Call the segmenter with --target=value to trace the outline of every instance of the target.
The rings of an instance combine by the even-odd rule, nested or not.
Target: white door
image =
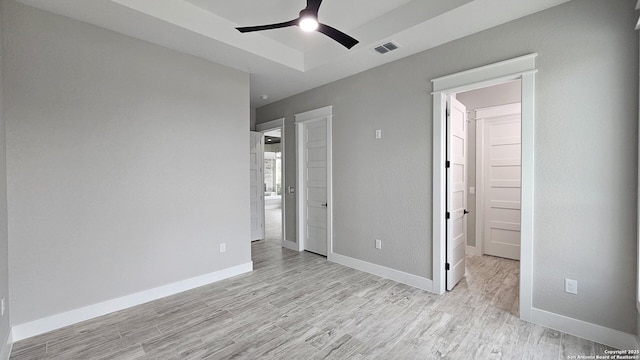
[[[446,273],[447,290],[451,290],[462,278],[465,273],[466,228],[467,198],[466,194],[467,172],[466,162],[467,146],[467,121],[466,107],[456,99],[449,97],[447,104],[447,195],[446,199],[447,205],[447,216]]]
[[[483,147],[482,151],[483,161],[483,201],[484,205],[483,238],[485,254],[517,260],[520,260],[520,218],[521,178],[521,127],[520,104],[505,105],[502,109],[494,108],[483,112],[493,114],[512,112],[510,114],[495,116],[484,115],[482,110],[477,112],[482,117]]]
[[[264,201],[263,178],[263,134],[259,132],[250,132],[250,183],[251,235],[251,241],[264,239]]]
[[[301,222],[304,239],[304,250],[327,256],[328,214],[327,204],[327,180],[328,148],[327,143],[328,135],[327,118],[323,117],[316,120],[301,123],[303,135],[302,139],[303,165],[303,187],[301,196],[303,196],[303,221]]]

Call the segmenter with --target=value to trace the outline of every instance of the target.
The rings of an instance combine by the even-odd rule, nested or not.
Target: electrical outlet
[[[375,241],[375,245],[376,249],[381,249],[382,247],[382,241],[377,239]]]
[[[3,299],[0,299],[0,316],[4,316],[5,312],[5,298],[1,298]]]
[[[222,253],[226,252],[226,243],[221,243],[220,246],[220,253]]]
[[[569,279],[565,279],[565,292],[572,294],[577,294],[578,292],[578,284],[577,280]]]

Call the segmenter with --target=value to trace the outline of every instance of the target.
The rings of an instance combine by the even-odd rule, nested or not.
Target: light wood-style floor
[[[467,276],[452,292],[438,296],[401,284],[328,262],[321,256],[282,249],[275,241],[262,241],[252,243],[254,272],[102,317],[16,343],[11,359],[128,359],[397,359],[565,359],[571,355],[603,354],[604,346],[518,320],[518,262],[490,257],[469,257]]]

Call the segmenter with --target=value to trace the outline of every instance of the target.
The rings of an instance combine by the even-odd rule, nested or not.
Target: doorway
[[[283,175],[282,129],[276,129],[264,132],[264,168],[263,177],[265,227],[265,231],[264,240],[271,241],[281,244],[283,237],[283,229],[282,225],[283,211]]]
[[[284,247],[290,247],[287,240],[286,225],[287,202],[286,193],[286,142],[285,119],[281,118],[256,125],[256,130],[260,133],[263,146],[262,158],[263,170],[261,192],[264,200],[262,206],[265,231],[263,240],[275,242]]]
[[[519,310],[518,297],[520,247],[521,133],[521,80],[516,80],[493,86],[452,94],[448,100],[450,110],[447,129],[447,139],[450,149],[448,157],[450,161],[447,177],[447,196],[453,196],[453,201],[446,200],[452,224],[447,230],[456,232],[446,240],[453,240],[458,246],[453,248],[455,255],[446,257],[452,265],[447,275],[447,290],[452,290],[464,275],[465,290],[478,291],[487,287],[496,289],[496,295],[491,300],[491,306],[507,311],[517,316]]]
[[[469,211],[466,218],[467,232],[466,253],[475,256],[490,255],[515,260],[520,260],[520,246],[521,134],[521,80],[517,80],[456,94],[456,99],[466,107],[467,117],[467,174],[466,178],[467,188],[467,207]]]
[[[533,214],[534,192],[533,184],[534,176],[534,119],[535,67],[536,53],[527,55],[445,76],[432,80],[433,86],[433,259],[433,291],[441,295],[446,291],[447,263],[447,239],[446,174],[448,170],[446,166],[447,143],[446,130],[447,99],[450,95],[503,83],[514,80],[521,80],[521,191],[520,236],[521,240],[520,253],[519,313],[522,320],[532,321],[533,313],[532,299],[533,269],[533,236],[534,218]]]
[[[307,251],[329,257],[332,253],[332,150],[331,146],[332,126],[332,107],[328,106],[320,109],[313,110],[295,115],[297,146],[296,152],[297,162],[297,215],[298,251]]]

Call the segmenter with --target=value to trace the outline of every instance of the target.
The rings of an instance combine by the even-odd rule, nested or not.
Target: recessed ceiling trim
[[[260,34],[242,35],[235,30],[236,24],[183,0],[111,0],[112,2],[167,22],[207,37],[238,48],[299,71],[304,71],[304,57],[303,53],[280,43]]]

